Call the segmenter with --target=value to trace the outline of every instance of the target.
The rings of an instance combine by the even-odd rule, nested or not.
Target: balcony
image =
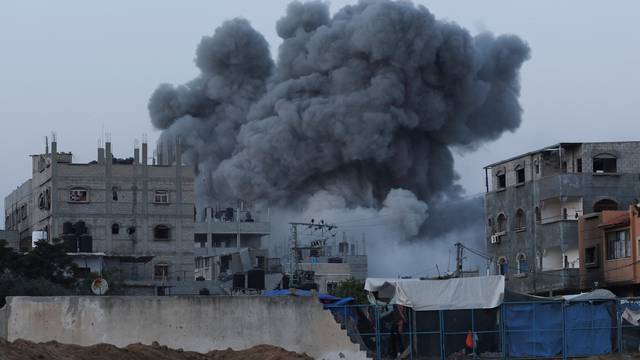
[[[506,284],[508,290],[525,293],[547,294],[550,292],[572,292],[580,289],[579,268],[570,268],[564,269],[551,270],[528,273],[526,277],[520,277],[510,276]]]

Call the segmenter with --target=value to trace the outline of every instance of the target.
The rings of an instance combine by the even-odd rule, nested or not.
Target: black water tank
[[[65,251],[70,253],[74,253],[78,252],[78,237],[72,234],[63,234],[62,237],[63,243],[65,247]]]
[[[236,289],[244,289],[245,287],[245,277],[244,273],[237,273],[233,275],[233,288]]]
[[[63,223],[63,234],[73,234],[74,232],[73,228],[73,224],[70,222],[67,222]]]
[[[74,226],[74,228],[76,235],[80,235],[88,233],[87,232],[87,230],[86,225],[84,221],[78,221]]]
[[[92,236],[88,235],[84,234],[86,235],[81,235],[79,238],[79,246],[80,252],[87,253],[91,253],[92,251]]]
[[[248,288],[253,289],[260,290],[264,290],[265,288],[265,272],[262,270],[249,270],[247,276],[248,274]]]

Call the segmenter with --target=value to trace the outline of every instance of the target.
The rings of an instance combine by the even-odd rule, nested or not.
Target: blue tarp
[[[569,357],[586,356],[591,356],[607,354],[612,352],[612,327],[616,325],[612,321],[612,317],[610,313],[610,303],[594,303],[583,302],[579,303],[573,303],[566,308],[567,353]]]
[[[279,296],[297,296],[304,297],[317,296],[321,300],[326,300],[333,301],[341,299],[339,298],[328,294],[320,293],[312,293],[312,291],[304,290],[296,290],[293,292],[287,288],[283,290],[270,290],[262,292],[262,296],[270,297]]]
[[[580,302],[564,305],[560,302],[554,302],[526,303],[504,304],[506,345],[509,356],[520,357],[551,357],[561,355],[563,351],[563,332],[566,332],[567,356],[591,356],[604,354],[612,352],[612,316],[609,309],[610,303],[602,303]],[[566,306],[564,317],[566,321],[566,326],[563,331],[563,306]]]

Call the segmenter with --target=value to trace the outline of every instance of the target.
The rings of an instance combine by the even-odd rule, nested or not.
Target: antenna
[[[57,142],[57,136],[56,132],[52,132],[52,142]]]
[[[134,139],[134,149],[139,149],[140,145],[139,146],[139,141],[136,137],[136,139]]]

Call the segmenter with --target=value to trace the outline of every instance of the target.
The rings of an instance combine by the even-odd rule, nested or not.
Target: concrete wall
[[[10,297],[5,308],[8,318],[7,341],[22,339],[38,342],[55,341],[83,346],[101,343],[113,344],[120,347],[135,343],[150,344],[155,341],[173,348],[202,352],[218,349],[232,348],[238,350],[261,344],[279,346],[291,351],[304,352],[317,359],[339,359],[341,353],[348,359],[365,359],[366,357],[334,320],[330,312],[323,310],[321,304],[314,298],[212,297]]]

